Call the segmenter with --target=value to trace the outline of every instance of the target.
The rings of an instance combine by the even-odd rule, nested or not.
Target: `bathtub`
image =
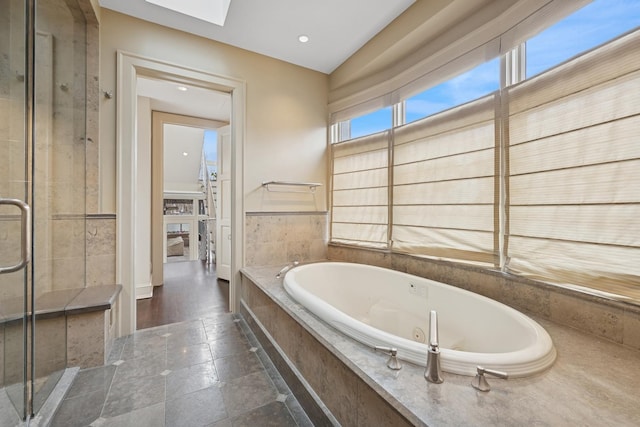
[[[327,262],[299,266],[287,272],[283,280],[284,288],[292,298],[321,319],[346,335],[368,346],[397,347],[398,358],[420,365],[426,365],[429,324],[428,315],[431,309],[438,313],[439,340],[442,371],[464,375],[475,375],[477,366],[507,372],[510,377],[523,377],[533,375],[550,367],[557,356],[550,336],[539,324],[527,316],[499,302],[459,288],[400,272],[368,265],[336,262]]]

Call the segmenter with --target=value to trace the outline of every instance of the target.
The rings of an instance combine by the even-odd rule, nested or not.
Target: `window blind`
[[[509,163],[507,182],[508,195],[506,240],[507,268],[513,272],[560,284],[585,287],[636,299],[640,298],[640,138],[640,31],[636,31],[508,90],[508,123],[506,136]]]
[[[413,53],[400,58],[394,64],[371,75],[367,75],[366,82],[356,81],[350,84],[352,88],[341,86],[331,91],[329,109],[331,113],[330,122],[335,123],[360,116],[408,98],[493,58],[506,53],[540,31],[588,3],[591,0],[506,0],[491,2],[478,7],[477,11],[461,21],[457,22],[438,37],[424,40],[418,49],[410,49]]]
[[[359,245],[378,248],[386,248],[388,240],[388,190],[389,138],[389,131],[379,133],[331,145],[333,170],[332,175],[332,207],[331,242]]]
[[[497,229],[499,196],[496,187],[498,167],[498,141],[496,137],[496,112],[499,100],[496,93],[492,95],[395,129],[393,151],[393,218],[392,233],[393,249],[401,252],[476,263],[494,265],[498,262],[498,243],[495,233]]]

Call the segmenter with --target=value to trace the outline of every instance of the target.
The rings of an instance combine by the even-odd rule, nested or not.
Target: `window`
[[[392,126],[392,107],[387,107],[373,112],[350,120],[350,138],[357,138],[363,136],[369,135],[390,129]]]
[[[495,133],[496,95],[486,97],[398,128],[394,132],[393,226],[392,231],[393,248],[402,252],[477,263],[493,266],[497,261],[496,255],[498,251],[494,237],[497,197],[494,186],[496,173],[496,137]]]
[[[207,175],[210,180],[215,181],[217,178],[217,131],[213,130],[205,130],[204,134],[203,151],[204,153],[207,171]],[[202,170],[201,173],[201,180],[202,178]]]
[[[383,132],[331,145],[333,165],[331,239],[335,242],[381,248],[386,248],[388,240],[388,156],[389,132]]]
[[[546,29],[526,42],[526,78],[532,77],[561,63],[579,54],[611,40],[622,34],[635,28],[640,25],[640,1],[634,0],[596,0],[564,19]]]
[[[405,122],[408,123],[463,104],[486,95],[499,89],[499,57],[480,65],[454,78],[429,89],[406,100],[405,112],[406,116]]]
[[[499,60],[493,60],[405,100],[406,124],[396,119],[391,130],[333,145],[332,241],[384,249],[390,240],[392,251],[487,266],[540,280],[640,300],[640,240],[640,125],[640,1],[598,0],[527,41],[527,49],[509,53],[503,62],[514,67],[506,72],[522,80],[499,89]],[[580,36],[572,42],[567,34],[577,32]],[[385,125],[391,122],[391,114],[386,114]],[[394,106],[395,116],[404,109]],[[526,77],[521,70],[526,63]]]
[[[640,29],[562,65],[508,89],[509,109],[508,123],[509,195],[506,253],[509,258],[507,268],[516,273],[552,282],[587,287],[640,300],[640,289],[636,286],[640,273],[640,191],[640,90]]]

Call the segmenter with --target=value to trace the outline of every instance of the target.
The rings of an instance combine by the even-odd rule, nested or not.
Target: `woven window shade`
[[[390,69],[384,69],[373,75],[367,75],[367,84],[357,82],[353,84],[354,90],[350,91],[343,86],[331,91],[329,108],[331,113],[331,123],[335,123],[363,115],[406,99],[440,83],[448,80],[489,60],[506,53],[540,31],[588,3],[592,0],[510,0],[487,2],[477,12],[452,26],[437,38],[425,41],[419,50],[399,61]]]
[[[508,90],[508,123],[506,136],[509,163],[507,182],[508,200],[505,248],[508,258],[507,270],[531,277],[565,285],[589,288],[640,300],[640,31],[636,31]]]
[[[498,196],[495,189],[497,168],[496,156],[497,148],[495,118],[498,101],[497,94],[492,95],[396,129],[394,133],[393,206],[393,216],[392,237],[394,250],[407,253],[495,266],[498,258],[497,240],[495,234],[497,220]]]
[[[332,145],[333,168],[332,181],[332,206],[331,241],[341,243],[380,248],[386,248],[388,240],[388,184],[389,132],[383,132]]]

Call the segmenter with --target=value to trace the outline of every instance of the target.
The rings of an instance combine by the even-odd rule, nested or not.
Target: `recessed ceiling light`
[[[302,43],[307,43],[309,40],[309,36],[303,34],[298,36],[298,40]]]
[[[183,152],[182,155],[184,156],[188,156],[188,152]]]
[[[177,89],[181,91],[187,91],[187,87],[183,86],[178,86]]]

